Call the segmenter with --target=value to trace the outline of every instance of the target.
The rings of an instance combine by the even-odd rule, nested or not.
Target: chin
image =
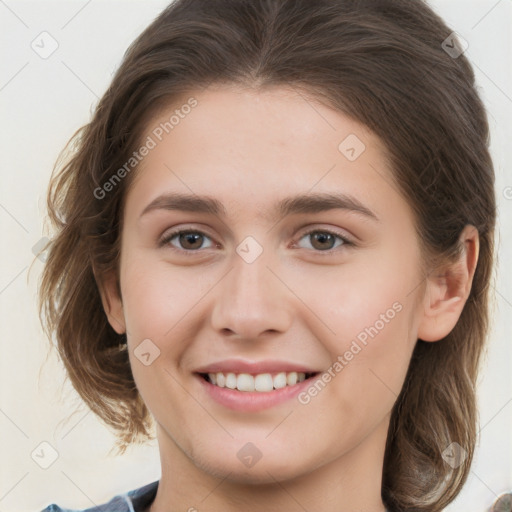
[[[257,485],[272,484],[293,479],[310,472],[312,469],[305,464],[304,457],[299,461],[288,461],[283,464],[283,458],[278,453],[274,453],[272,458],[263,454],[259,460],[251,466],[248,466],[236,458],[229,461],[225,459],[219,460],[217,452],[214,456],[195,461],[195,465],[205,472],[216,478],[223,479],[240,484]]]

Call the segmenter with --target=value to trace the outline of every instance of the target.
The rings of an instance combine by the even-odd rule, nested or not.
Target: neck
[[[278,469],[268,468],[266,481],[257,483],[237,480],[234,472],[223,475],[217,474],[216,468],[202,468],[194,464],[189,456],[182,451],[168,434],[158,425],[158,434],[162,469],[162,473],[156,497],[148,512],[176,512],[180,511],[197,512],[237,512],[242,509],[246,512],[280,512],[284,510],[312,510],[324,512],[352,512],[359,509],[368,512],[386,512],[381,497],[382,473],[385,444],[389,422],[387,418],[366,438],[349,452],[343,454],[339,457],[315,468],[310,473],[298,475],[292,479],[280,480]]]

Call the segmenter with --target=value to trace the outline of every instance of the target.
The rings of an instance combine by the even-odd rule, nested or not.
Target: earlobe
[[[437,272],[428,277],[420,312],[420,320],[418,328],[418,338],[424,341],[432,342],[441,340],[451,332],[459,319],[465,304],[469,296],[478,259],[479,249],[479,241],[478,232],[474,226],[467,225],[462,232],[459,239],[461,244],[461,254],[455,262],[443,267]]]
[[[126,327],[122,302],[117,284],[117,280],[114,271],[102,280],[99,279],[95,276],[102,302],[103,308],[106,314],[108,320],[113,329],[119,334],[122,334],[126,332]]]

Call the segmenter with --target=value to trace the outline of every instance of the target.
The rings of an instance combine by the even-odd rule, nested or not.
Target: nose
[[[267,333],[273,333],[284,332],[289,329],[292,320],[290,292],[278,277],[279,272],[273,269],[265,250],[256,260],[249,263],[235,253],[233,257],[233,264],[231,269],[218,285],[211,318],[212,327],[222,335],[238,338],[242,340],[253,340]]]

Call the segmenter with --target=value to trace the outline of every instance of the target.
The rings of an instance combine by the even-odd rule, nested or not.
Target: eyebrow
[[[377,215],[353,196],[341,193],[315,193],[286,197],[278,202],[271,213],[270,218],[284,217],[293,214],[308,213],[312,214],[335,209],[341,209],[357,213],[375,221],[379,221]],[[223,204],[218,200],[208,196],[202,196],[179,193],[167,193],[159,196],[149,203],[142,212],[139,218],[154,210],[175,210],[200,213],[207,213],[226,218],[227,213]]]

